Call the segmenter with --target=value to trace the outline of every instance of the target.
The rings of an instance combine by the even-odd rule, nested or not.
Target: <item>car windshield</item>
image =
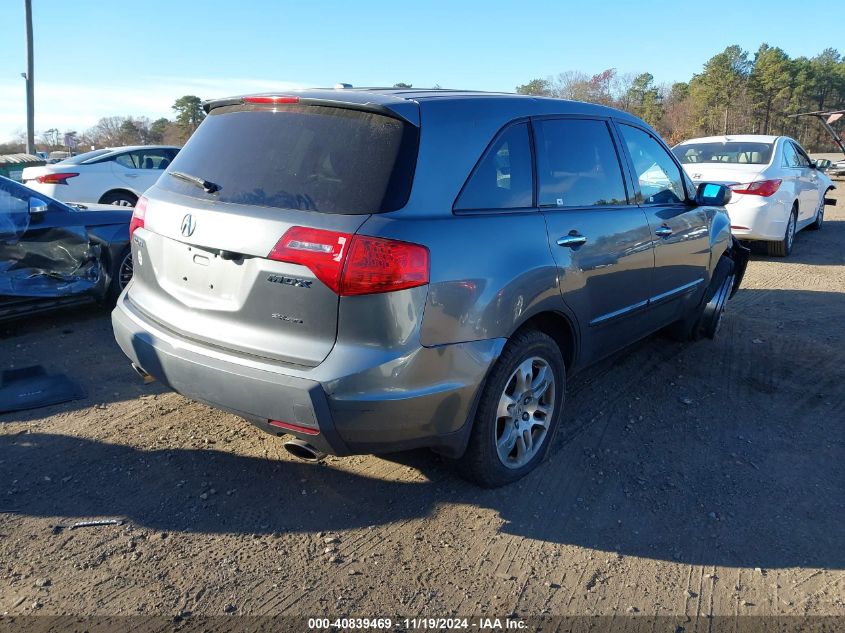
[[[404,206],[409,196],[418,147],[418,132],[414,126],[398,119],[373,112],[332,107],[296,105],[275,110],[259,106],[229,106],[214,109],[175,158],[157,186],[182,194],[232,203],[343,214],[365,214],[396,210]]]
[[[113,150],[107,149],[100,149],[73,156],[59,162],[62,164],[81,164],[89,160],[111,152]]]
[[[739,164],[755,164],[764,165],[770,162],[773,147],[773,143],[737,141],[729,141],[727,142],[717,142],[685,143],[677,146],[672,150],[680,162],[684,164],[716,163]]]

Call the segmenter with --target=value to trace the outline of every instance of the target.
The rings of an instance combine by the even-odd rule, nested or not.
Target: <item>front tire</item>
[[[486,381],[474,422],[467,450],[459,465],[462,475],[474,483],[486,487],[496,487],[511,483],[525,476],[541,463],[548,451],[561,418],[565,395],[565,366],[562,353],[556,342],[544,333],[532,329],[517,333],[507,344]]]
[[[786,229],[784,237],[782,240],[775,242],[768,242],[768,255],[778,257],[786,257],[791,254],[795,238],[797,222],[797,205],[794,205]]]
[[[126,247],[116,259],[116,265],[115,269],[112,273],[106,297],[109,304],[112,305],[116,303],[117,299],[132,277],[133,271],[133,264],[131,247]]]
[[[687,315],[667,328],[666,333],[672,338],[679,341],[698,341],[704,338],[714,339],[720,328],[728,300],[735,281],[735,264],[729,254],[725,253],[720,258],[711,276],[711,281],[701,302]]]
[[[824,220],[825,202],[825,198],[828,192],[826,192],[822,197],[814,222],[807,226],[810,230],[821,230]]]

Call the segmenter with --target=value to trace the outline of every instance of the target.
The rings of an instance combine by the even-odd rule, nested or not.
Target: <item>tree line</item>
[[[845,60],[837,50],[829,48],[812,58],[802,57],[790,58],[782,49],[763,43],[753,56],[736,45],[730,46],[706,61],[700,73],[694,74],[688,82],[658,85],[650,73],[620,74],[613,68],[591,76],[579,71],[568,71],[553,77],[532,80],[516,88],[518,93],[579,100],[616,107],[642,118],[656,129],[670,145],[693,137],[728,134],[762,134],[787,135],[797,139],[809,151],[833,151],[838,148],[816,118],[792,116],[799,113],[845,108]]]
[[[196,129],[205,116],[201,99],[193,95],[185,95],[176,100],[173,105],[174,117],[170,119],[164,117],[154,120],[141,116],[111,116],[102,118],[93,127],[81,132],[70,130],[60,131],[56,127],[37,133],[36,144],[39,151],[60,151],[75,147],[79,153],[93,148],[114,147],[130,145],[142,145],[161,144],[181,146]],[[26,140],[22,137],[10,143],[0,144],[0,154],[24,152]]]

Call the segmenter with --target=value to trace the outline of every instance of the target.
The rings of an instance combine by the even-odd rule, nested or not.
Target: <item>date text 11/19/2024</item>
[[[388,630],[392,629],[409,630],[486,630],[491,631],[522,630],[526,628],[526,623],[519,619],[490,617],[468,618],[447,618],[425,617],[401,618],[394,619],[386,618],[346,617],[342,618],[308,618],[308,629],[313,630],[327,629],[338,630],[356,630],[365,629]]]

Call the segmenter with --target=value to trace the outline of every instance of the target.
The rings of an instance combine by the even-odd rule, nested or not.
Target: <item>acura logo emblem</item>
[[[196,222],[194,217],[190,214],[186,214],[183,218],[181,226],[181,231],[182,235],[186,237],[190,237],[193,233],[196,227]]]

